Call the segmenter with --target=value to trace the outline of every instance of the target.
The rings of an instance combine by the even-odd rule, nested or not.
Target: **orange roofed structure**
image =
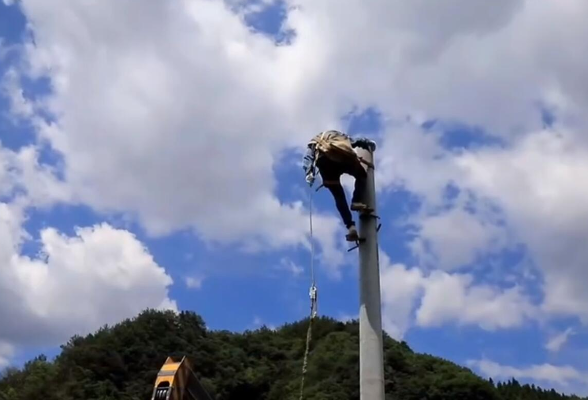
[[[183,357],[179,360],[168,357],[157,375],[151,400],[213,400],[205,390],[197,378],[187,357]]]

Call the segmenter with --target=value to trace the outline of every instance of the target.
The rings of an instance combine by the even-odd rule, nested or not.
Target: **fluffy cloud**
[[[299,277],[304,271],[304,268],[297,264],[295,262],[288,258],[282,258],[279,263],[277,267],[277,269],[284,271],[286,271],[291,274],[295,277]]]
[[[55,93],[50,108],[61,114],[60,129],[49,135],[53,145],[67,157],[67,179],[79,190],[86,201],[100,208],[131,209],[145,218],[147,226],[154,232],[166,232],[172,227],[184,225],[186,216],[201,217],[198,226],[212,236],[229,237],[256,230],[259,222],[271,225],[271,220],[288,219],[298,210],[282,206],[270,194],[274,181],[272,175],[272,151],[277,143],[271,134],[278,131],[277,120],[272,122],[270,96],[261,94],[260,101],[249,102],[252,107],[243,107],[244,99],[256,97],[246,71],[263,62],[253,59],[255,51],[271,50],[271,44],[262,37],[249,36],[245,27],[220,2],[197,2],[198,12],[195,3],[151,4],[139,13],[132,12],[132,2],[96,3],[89,14],[81,4],[65,1],[61,5],[71,10],[71,17],[65,19],[42,2],[23,2],[23,7],[33,22],[38,36],[38,48],[31,48],[31,62],[54,68]],[[88,34],[74,39],[66,33],[79,24],[87,26]],[[217,219],[231,221],[231,229],[215,228]],[[216,40],[215,28],[223,25],[223,34]],[[106,52],[87,51],[101,45]],[[251,209],[250,213],[242,213],[242,204]],[[107,187],[109,195],[96,195]],[[292,240],[288,231],[281,240]],[[254,122],[260,121],[263,110],[265,125]],[[116,185],[112,186],[113,173],[117,176]]]
[[[282,86],[286,71],[278,65],[284,49],[275,47],[272,38],[251,32],[223,2],[198,1],[141,5],[140,10],[134,2],[102,2],[89,5],[63,0],[57,5],[68,13],[59,13],[41,1],[27,0],[20,3],[35,33],[35,45],[27,44],[24,53],[27,69],[20,72],[30,77],[48,76],[53,91],[37,104],[55,116],[55,124],[42,124],[37,120],[38,134],[64,156],[66,181],[77,199],[101,211],[121,211],[137,217],[152,235],[163,235],[180,228],[191,227],[205,240],[242,243],[249,250],[305,244],[306,212],[300,203],[284,204],[274,195],[277,185],[272,168],[281,161],[280,151],[291,145],[299,146],[328,123],[293,113],[292,101]],[[334,234],[341,234],[339,220],[332,216],[317,216],[322,231],[319,237],[326,259],[334,265],[343,261]],[[11,73],[7,78],[15,113],[21,115],[29,112],[13,84],[16,79]]]
[[[448,184],[459,181],[461,171],[454,164],[452,154],[440,144],[440,133],[436,130],[429,132],[425,132],[419,121],[411,120],[403,123],[386,125],[386,129],[382,136],[382,140],[376,155],[377,159],[376,180],[379,190],[383,191],[392,188],[402,188],[409,191],[429,205],[436,206],[444,203],[444,192]]]
[[[30,100],[24,97],[22,88],[20,87],[19,76],[18,72],[14,69],[9,69],[4,75],[2,87],[2,91],[9,101],[9,112],[16,118],[31,118],[34,114],[34,110]],[[0,60],[2,60],[2,50],[0,47]]]
[[[538,317],[537,309],[523,290],[516,286],[504,289],[475,282],[471,274],[453,274],[437,270],[427,274],[419,268],[408,268],[401,264],[390,265],[388,257],[384,255],[381,275],[382,287],[383,319],[384,327],[392,337],[401,338],[414,322],[417,326],[426,327],[439,326],[446,323],[455,323],[461,325],[474,325],[487,330],[493,330],[519,327],[525,322]]]
[[[476,215],[457,207],[441,213],[425,217],[418,222],[419,234],[410,244],[413,251],[419,258],[422,265],[448,270],[469,265],[493,248],[501,248],[506,245],[505,232],[492,221],[486,221],[482,215]]]
[[[588,173],[588,147],[579,131],[557,123],[552,127],[528,133],[512,140],[505,146],[483,145],[468,149],[452,150],[442,147],[442,136],[436,131],[428,132],[411,122],[391,128],[386,133],[380,156],[380,173],[383,189],[399,185],[417,195],[422,201],[421,210],[406,222],[416,227],[417,236],[409,245],[424,267],[449,269],[465,266],[479,273],[482,265],[474,263],[481,256],[523,244],[532,265],[540,272],[544,298],[540,309],[547,315],[564,315],[579,316],[584,322],[588,321],[586,310],[588,299],[581,283],[587,277],[583,262],[588,256],[583,241],[588,235],[584,221],[588,216],[588,193],[584,185],[580,184]],[[528,268],[520,269],[521,265],[510,265],[506,273],[521,276],[528,275]],[[453,198],[447,198],[448,186],[459,193]]]
[[[506,289],[502,289],[482,284],[475,285],[472,275],[453,275],[441,272],[435,270],[423,284],[425,292],[421,305],[416,314],[417,323],[421,326],[438,326],[445,322],[455,321],[460,324],[476,324],[485,329],[490,330],[518,327],[536,314],[535,309],[523,291],[517,286]]]
[[[582,21],[588,10],[588,6],[583,1],[571,0],[556,4],[547,0],[528,2],[520,0],[504,0],[489,6],[483,2],[453,1],[432,4],[422,1],[409,2],[373,0],[369,1],[349,0],[342,3],[332,0],[318,5],[310,0],[292,0],[287,3],[300,7],[289,13],[288,26],[297,31],[295,47],[312,59],[315,70],[305,78],[312,83],[313,91],[318,98],[324,98],[318,93],[328,93],[340,102],[354,101],[360,104],[374,104],[389,116],[403,117],[419,113],[434,118],[459,121],[493,130],[505,134],[525,127],[536,128],[542,124],[536,105],[539,100],[550,99],[549,94],[557,92],[570,103],[585,105],[587,58],[575,56],[569,49],[581,45],[588,29]]]
[[[393,337],[398,339],[402,338],[412,324],[414,307],[417,301],[422,295],[423,287],[422,289],[423,277],[421,271],[417,269],[409,269],[400,264],[390,265],[386,262],[381,267],[382,313],[383,328]],[[382,261],[387,261],[387,257],[380,257]]]
[[[576,333],[572,328],[567,328],[566,330],[558,334],[551,337],[546,344],[545,348],[551,352],[557,352],[563,347],[570,337],[572,335]]]
[[[533,365],[525,368],[519,368],[500,364],[486,359],[480,360],[468,360],[468,365],[477,369],[483,374],[496,379],[507,380],[512,378],[519,379],[530,379],[544,383],[554,384],[569,389],[571,384],[581,384],[585,392],[588,384],[588,373],[580,371],[570,366],[558,366],[550,364]]]
[[[485,103],[501,104],[513,114],[513,105],[530,106],[536,98],[502,100],[502,91],[496,90],[496,80],[506,80],[501,87],[521,77],[504,77],[500,57],[482,57],[490,65],[481,65],[472,52],[480,53],[497,46],[502,53],[509,50],[501,39],[504,31],[522,40],[528,35],[541,37],[542,20],[551,10],[560,15],[568,10],[541,0],[537,6],[519,1],[506,1],[484,14],[470,2],[466,7],[458,1],[433,7],[422,3],[348,1],[345,7],[318,7],[312,2],[294,0],[285,25],[297,32],[292,46],[275,47],[270,38],[250,32],[222,2],[183,2],[173,5],[147,5],[142,13],[132,13],[133,2],[94,3],[90,14],[83,5],[62,0],[59,8],[71,10],[68,18],[37,0],[25,0],[21,5],[34,26],[37,47],[31,48],[30,59],[36,73],[44,67],[51,67],[56,91],[50,106],[62,116],[63,133],[52,138],[57,148],[68,155],[71,180],[87,182],[86,191],[105,182],[104,175],[112,170],[129,172],[118,178],[134,185],[119,189],[101,205],[129,207],[143,187],[165,183],[158,177],[169,176],[170,169],[212,163],[225,169],[223,189],[252,195],[246,199],[264,202],[262,195],[272,188],[272,150],[301,141],[354,103],[403,104],[408,113],[426,109],[428,114],[467,120],[482,112],[489,114],[474,122],[497,120]],[[187,196],[181,212],[211,208],[206,198],[216,198],[218,179],[175,171],[173,180],[160,189],[195,186],[208,195]],[[161,206],[138,203],[139,211],[157,232],[184,222],[183,218],[166,215]],[[92,157],[83,163],[82,156],[99,157],[105,142],[110,145],[109,163],[92,173]],[[314,93],[333,88],[331,100],[318,107],[305,106]],[[459,78],[459,89],[476,95],[482,104],[473,104],[467,95],[444,96],[445,91],[457,89],[451,77]],[[520,73],[520,64],[526,66],[532,54],[525,53],[510,61],[510,74]],[[247,174],[249,190],[230,173],[230,165],[239,165],[240,175]],[[371,23],[361,39],[351,34],[368,19]],[[136,182],[133,172],[142,167],[151,180]],[[388,55],[375,65],[364,53]],[[83,24],[87,34],[72,36],[67,34]],[[128,168],[119,168],[117,153],[124,153]],[[348,22],[345,26],[326,23],[337,16]],[[402,85],[420,81],[422,87],[405,90]],[[468,74],[447,74],[457,68],[457,61]],[[430,24],[430,14],[441,18],[441,23]],[[155,149],[168,157],[149,157]],[[308,60],[292,69],[292,60]],[[175,191],[159,190],[169,197]],[[141,145],[132,139],[141,134]],[[521,82],[530,88],[537,82]],[[99,46],[104,52],[88,51]],[[436,84],[423,85],[423,78]],[[452,102],[451,112],[442,111]],[[299,128],[311,128],[305,135]],[[406,103],[414,95],[414,105]],[[97,139],[105,139],[97,149]],[[219,145],[231,141],[233,146]],[[462,55],[456,60],[451,53]],[[329,67],[338,64],[336,72]],[[488,74],[479,80],[480,72]],[[164,161],[177,160],[171,165]]]
[[[583,222],[588,218],[588,189],[582,184],[588,171],[588,148],[581,146],[576,135],[566,130],[551,130],[535,133],[521,139],[511,148],[504,150],[482,150],[476,153],[461,156],[458,162],[465,172],[465,183],[480,193],[495,199],[507,215],[511,225],[526,244],[543,274],[545,281],[545,299],[544,308],[545,312],[578,315],[588,322],[586,308],[588,297],[581,282],[588,276],[584,267],[588,252],[583,243],[588,234],[588,229]]]
[[[40,207],[49,206],[59,201],[67,201],[71,198],[69,189],[65,184],[56,178],[54,167],[39,163],[39,149],[35,146],[29,146],[23,147],[17,151],[13,151],[0,146],[0,198],[18,198],[19,203]]]
[[[172,283],[171,279],[136,238],[127,231],[115,229],[107,224],[77,229],[74,236],[65,236],[51,228],[43,229],[39,237],[40,253],[34,258],[21,253],[21,246],[28,236],[21,227],[24,217],[22,211],[14,205],[0,204],[0,319],[11,322],[0,327],[0,342],[10,345],[33,344],[54,345],[66,339],[71,335],[87,333],[107,323],[114,323],[128,317],[132,317],[145,308],[164,308],[175,309],[175,303],[168,298],[167,288]]]
[[[185,282],[187,287],[191,289],[201,289],[204,278],[201,276],[190,276],[185,278]]]
[[[37,124],[40,136],[64,156],[66,182],[74,197],[98,209],[123,211],[138,217],[152,234],[161,234],[190,225],[206,240],[242,241],[250,249],[302,244],[307,230],[305,210],[300,203],[285,204],[276,197],[277,184],[273,171],[282,150],[301,145],[314,132],[339,125],[338,119],[354,107],[373,106],[383,113],[388,129],[378,155],[380,186],[400,185],[425,201],[416,250],[431,245],[433,257],[445,268],[469,263],[486,248],[496,246],[505,232],[527,245],[533,259],[545,276],[545,312],[579,315],[587,320],[582,261],[587,258],[585,247],[586,191],[578,184],[586,175],[586,138],[577,134],[587,121],[578,111],[588,107],[588,58],[576,51],[588,35],[588,3],[581,0],[503,0],[490,6],[484,1],[451,0],[432,4],[422,1],[360,0],[334,1],[288,0],[289,11],[283,28],[296,32],[291,45],[275,46],[273,38],[250,31],[225,3],[197,0],[168,3],[120,1],[93,2],[24,0],[20,3],[35,33],[35,45],[26,46],[29,76],[49,75],[53,91],[41,104],[57,118],[53,125]],[[439,287],[457,288],[455,302],[440,303],[445,308],[434,318],[424,305],[416,315],[421,324],[435,324],[452,317],[470,323],[491,315],[489,326],[515,326],[530,313],[520,292],[474,284],[470,275],[431,274],[395,267],[383,273],[403,275],[410,283],[403,296],[416,299],[424,291],[423,305],[432,304]],[[440,135],[425,133],[415,123],[426,119],[460,122],[480,127],[503,140],[503,146],[450,152],[439,143]],[[447,212],[430,213],[445,203],[444,192],[449,183],[476,194],[477,204],[487,200],[498,205],[508,220],[506,231],[482,217],[473,217],[453,203]],[[319,233],[326,258],[340,262],[336,217],[319,216],[324,223]],[[543,123],[538,103],[550,109],[561,125],[554,131],[540,131]],[[521,310],[501,319],[494,310],[512,300]],[[393,297],[387,301],[406,311],[411,305]],[[456,309],[471,304],[478,310],[459,314]],[[445,235],[443,230],[454,223],[460,231]],[[408,116],[413,123],[397,125]]]
[[[233,240],[251,237],[278,246],[299,243],[301,235],[300,210],[277,200],[273,193],[276,184],[272,172],[278,150],[291,145],[301,145],[308,136],[334,122],[354,105],[375,105],[389,116],[422,114],[504,130],[540,127],[541,119],[535,104],[556,92],[575,105],[585,100],[577,84],[571,85],[569,76],[581,77],[587,69],[566,49],[587,29],[579,16],[587,9],[582,2],[567,0],[564,6],[547,1],[504,0],[481,13],[484,2],[454,1],[433,5],[423,2],[347,0],[343,6],[331,1],[320,6],[309,0],[292,0],[283,29],[293,29],[296,35],[291,45],[275,46],[272,38],[250,31],[224,2],[199,1],[141,5],[141,12],[133,11],[138,6],[130,1],[83,4],[67,0],[60,0],[58,7],[49,7],[41,0],[24,0],[21,4],[34,29],[36,46],[28,46],[27,56],[33,75],[48,71],[55,91],[46,104],[58,117],[58,129],[45,133],[55,148],[66,155],[68,180],[84,201],[100,209],[124,210],[139,216],[152,233],[163,233],[185,225],[194,226],[205,238]],[[572,33],[544,22],[555,19],[575,28]],[[346,21],[345,25],[329,23],[338,19]]]

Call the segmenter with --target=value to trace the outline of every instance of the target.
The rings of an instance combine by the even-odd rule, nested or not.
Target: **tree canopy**
[[[298,399],[308,319],[287,324],[274,331],[266,327],[241,333],[207,330],[202,318],[195,313],[146,310],[135,318],[126,320],[112,327],[107,326],[85,337],[75,336],[62,346],[62,352],[52,361],[41,355],[26,363],[21,369],[7,368],[0,378],[0,400],[146,400],[150,398],[155,377],[167,356],[188,356],[192,360],[196,374],[212,398],[219,400],[281,400]],[[384,335],[386,400],[528,400],[581,399],[562,395],[553,390],[544,390],[532,385],[523,385],[513,379],[498,384],[481,378],[468,369],[437,357],[413,352],[405,342],[398,342]],[[357,321],[343,322],[324,317],[314,320],[313,338],[305,386],[305,400],[359,400],[359,327]]]

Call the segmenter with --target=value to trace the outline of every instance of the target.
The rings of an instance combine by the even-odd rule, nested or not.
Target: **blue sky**
[[[370,136],[382,144],[375,156],[397,162],[401,184],[382,183],[386,188],[378,194],[382,227],[380,234],[381,247],[392,262],[422,272],[421,290],[429,290],[434,281],[428,274],[447,257],[466,257],[465,272],[473,278],[470,286],[492,288],[494,300],[516,284],[523,289],[525,299],[538,308],[545,299],[542,270],[541,251],[537,251],[537,238],[530,234],[509,208],[514,202],[497,197],[493,200],[482,180],[468,187],[457,176],[452,178],[459,188],[442,181],[441,188],[449,195],[439,202],[433,201],[430,189],[421,187],[431,180],[431,187],[436,187],[436,176],[445,172],[445,159],[451,162],[465,152],[481,159],[519,149],[517,140],[497,134],[501,120],[493,127],[491,117],[461,118],[459,112],[432,109],[426,121],[412,124],[413,137],[394,130],[394,123],[403,127],[404,103],[396,104],[398,110],[388,110],[387,103],[376,97],[370,102],[358,96],[358,112],[337,114],[341,126],[349,134]],[[203,316],[209,328],[239,331],[254,329],[262,324],[276,326],[306,317],[308,313],[309,251],[301,246],[287,246],[262,252],[243,252],[235,242],[211,244],[186,226],[161,235],[153,235],[140,218],[128,217],[147,210],[129,210],[127,206],[116,209],[116,199],[100,208],[80,195],[77,201],[58,201],[48,207],[32,207],[27,209],[23,227],[31,236],[19,249],[20,255],[36,258],[41,246],[41,231],[49,226],[67,236],[76,236],[76,227],[87,227],[106,222],[115,228],[131,232],[173,280],[167,297],[176,302],[179,309],[194,311]],[[508,320],[505,327],[484,328],[484,315],[499,319],[496,312],[486,310],[458,322],[461,311],[437,324],[417,323],[416,310],[423,304],[417,295],[409,317],[409,326],[403,337],[415,351],[429,353],[466,365],[474,359],[473,368],[484,375],[515,369],[519,380],[561,390],[588,393],[588,378],[584,360],[588,349],[588,336],[579,316],[573,313],[525,318],[520,324]],[[343,265],[337,268],[341,277],[333,278],[328,259],[317,259],[320,314],[340,318],[355,316],[358,309],[357,252],[343,252]],[[0,99],[0,142],[3,148],[15,153],[30,145],[39,146],[41,164],[62,168],[63,156],[51,146],[39,141],[39,134],[27,119],[15,121],[9,92],[4,91]],[[274,194],[281,202],[305,201],[304,177],[299,165],[300,155],[291,148],[280,164],[273,167]],[[449,242],[440,241],[436,228],[428,232],[424,227],[437,216],[444,217],[457,210],[465,211],[467,227],[481,227],[480,235],[499,242],[473,242],[472,247],[477,253],[473,258],[466,256],[470,250],[460,248],[460,225],[445,225],[449,236],[459,238]],[[284,3],[275,2],[257,13],[248,13],[244,20],[249,27],[283,46],[297,34],[289,30],[286,35],[280,30],[287,12]],[[27,19],[18,6],[0,3],[0,50],[23,44]],[[48,343],[16,345],[9,362],[17,365],[39,353],[56,354],[58,347]],[[548,365],[573,367],[579,374],[568,378],[570,385],[542,380],[546,376],[531,367]],[[19,77],[26,99],[34,100],[51,93],[46,78],[37,81]],[[313,196],[317,212],[340,223],[328,191],[321,190]],[[7,71],[20,68],[18,52],[11,50],[0,61],[0,72],[4,82]],[[575,331],[558,351],[547,351],[546,342],[571,327]],[[441,244],[439,252],[428,247],[418,253],[413,244],[420,239],[425,243]],[[342,78],[346,86],[341,92],[355,93],[355,84]],[[551,126],[558,121],[555,115],[544,113],[543,118]],[[42,12],[35,14],[35,2],[26,3],[34,16],[51,18]],[[528,279],[524,266],[536,272],[540,280]],[[480,360],[495,362],[500,369],[484,368]],[[471,205],[461,208],[460,202],[469,195],[474,196]],[[457,270],[447,267],[446,277],[459,277]],[[441,157],[427,154],[427,146],[432,146]],[[196,287],[188,287],[187,278],[200,282]],[[392,302],[384,312],[396,313]],[[316,132],[309,131],[299,135],[309,138]],[[302,272],[295,274],[290,270],[294,264]],[[15,196],[12,192],[5,200],[9,204]],[[384,169],[384,174],[397,174],[394,170]],[[63,171],[57,171],[57,180],[63,179]],[[166,193],[171,198],[183,195],[179,193]],[[249,204],[243,203],[243,213],[247,213]],[[80,111],[70,104],[72,113]],[[457,245],[454,251],[444,246]],[[44,35],[42,23],[38,35]],[[541,118],[542,109],[534,111]],[[414,162],[418,168],[410,170]],[[427,321],[434,322],[434,314]]]

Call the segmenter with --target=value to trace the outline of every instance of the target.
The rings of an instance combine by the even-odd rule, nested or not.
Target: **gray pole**
[[[377,228],[378,220],[374,217],[360,217],[359,236],[365,239],[359,246],[360,271],[360,310],[359,314],[360,334],[360,400],[385,400],[383,357],[383,349],[380,286]],[[366,185],[364,203],[376,213],[375,179],[373,166],[374,162],[375,142],[371,151],[357,147],[357,154],[371,165],[366,167],[368,175]]]

